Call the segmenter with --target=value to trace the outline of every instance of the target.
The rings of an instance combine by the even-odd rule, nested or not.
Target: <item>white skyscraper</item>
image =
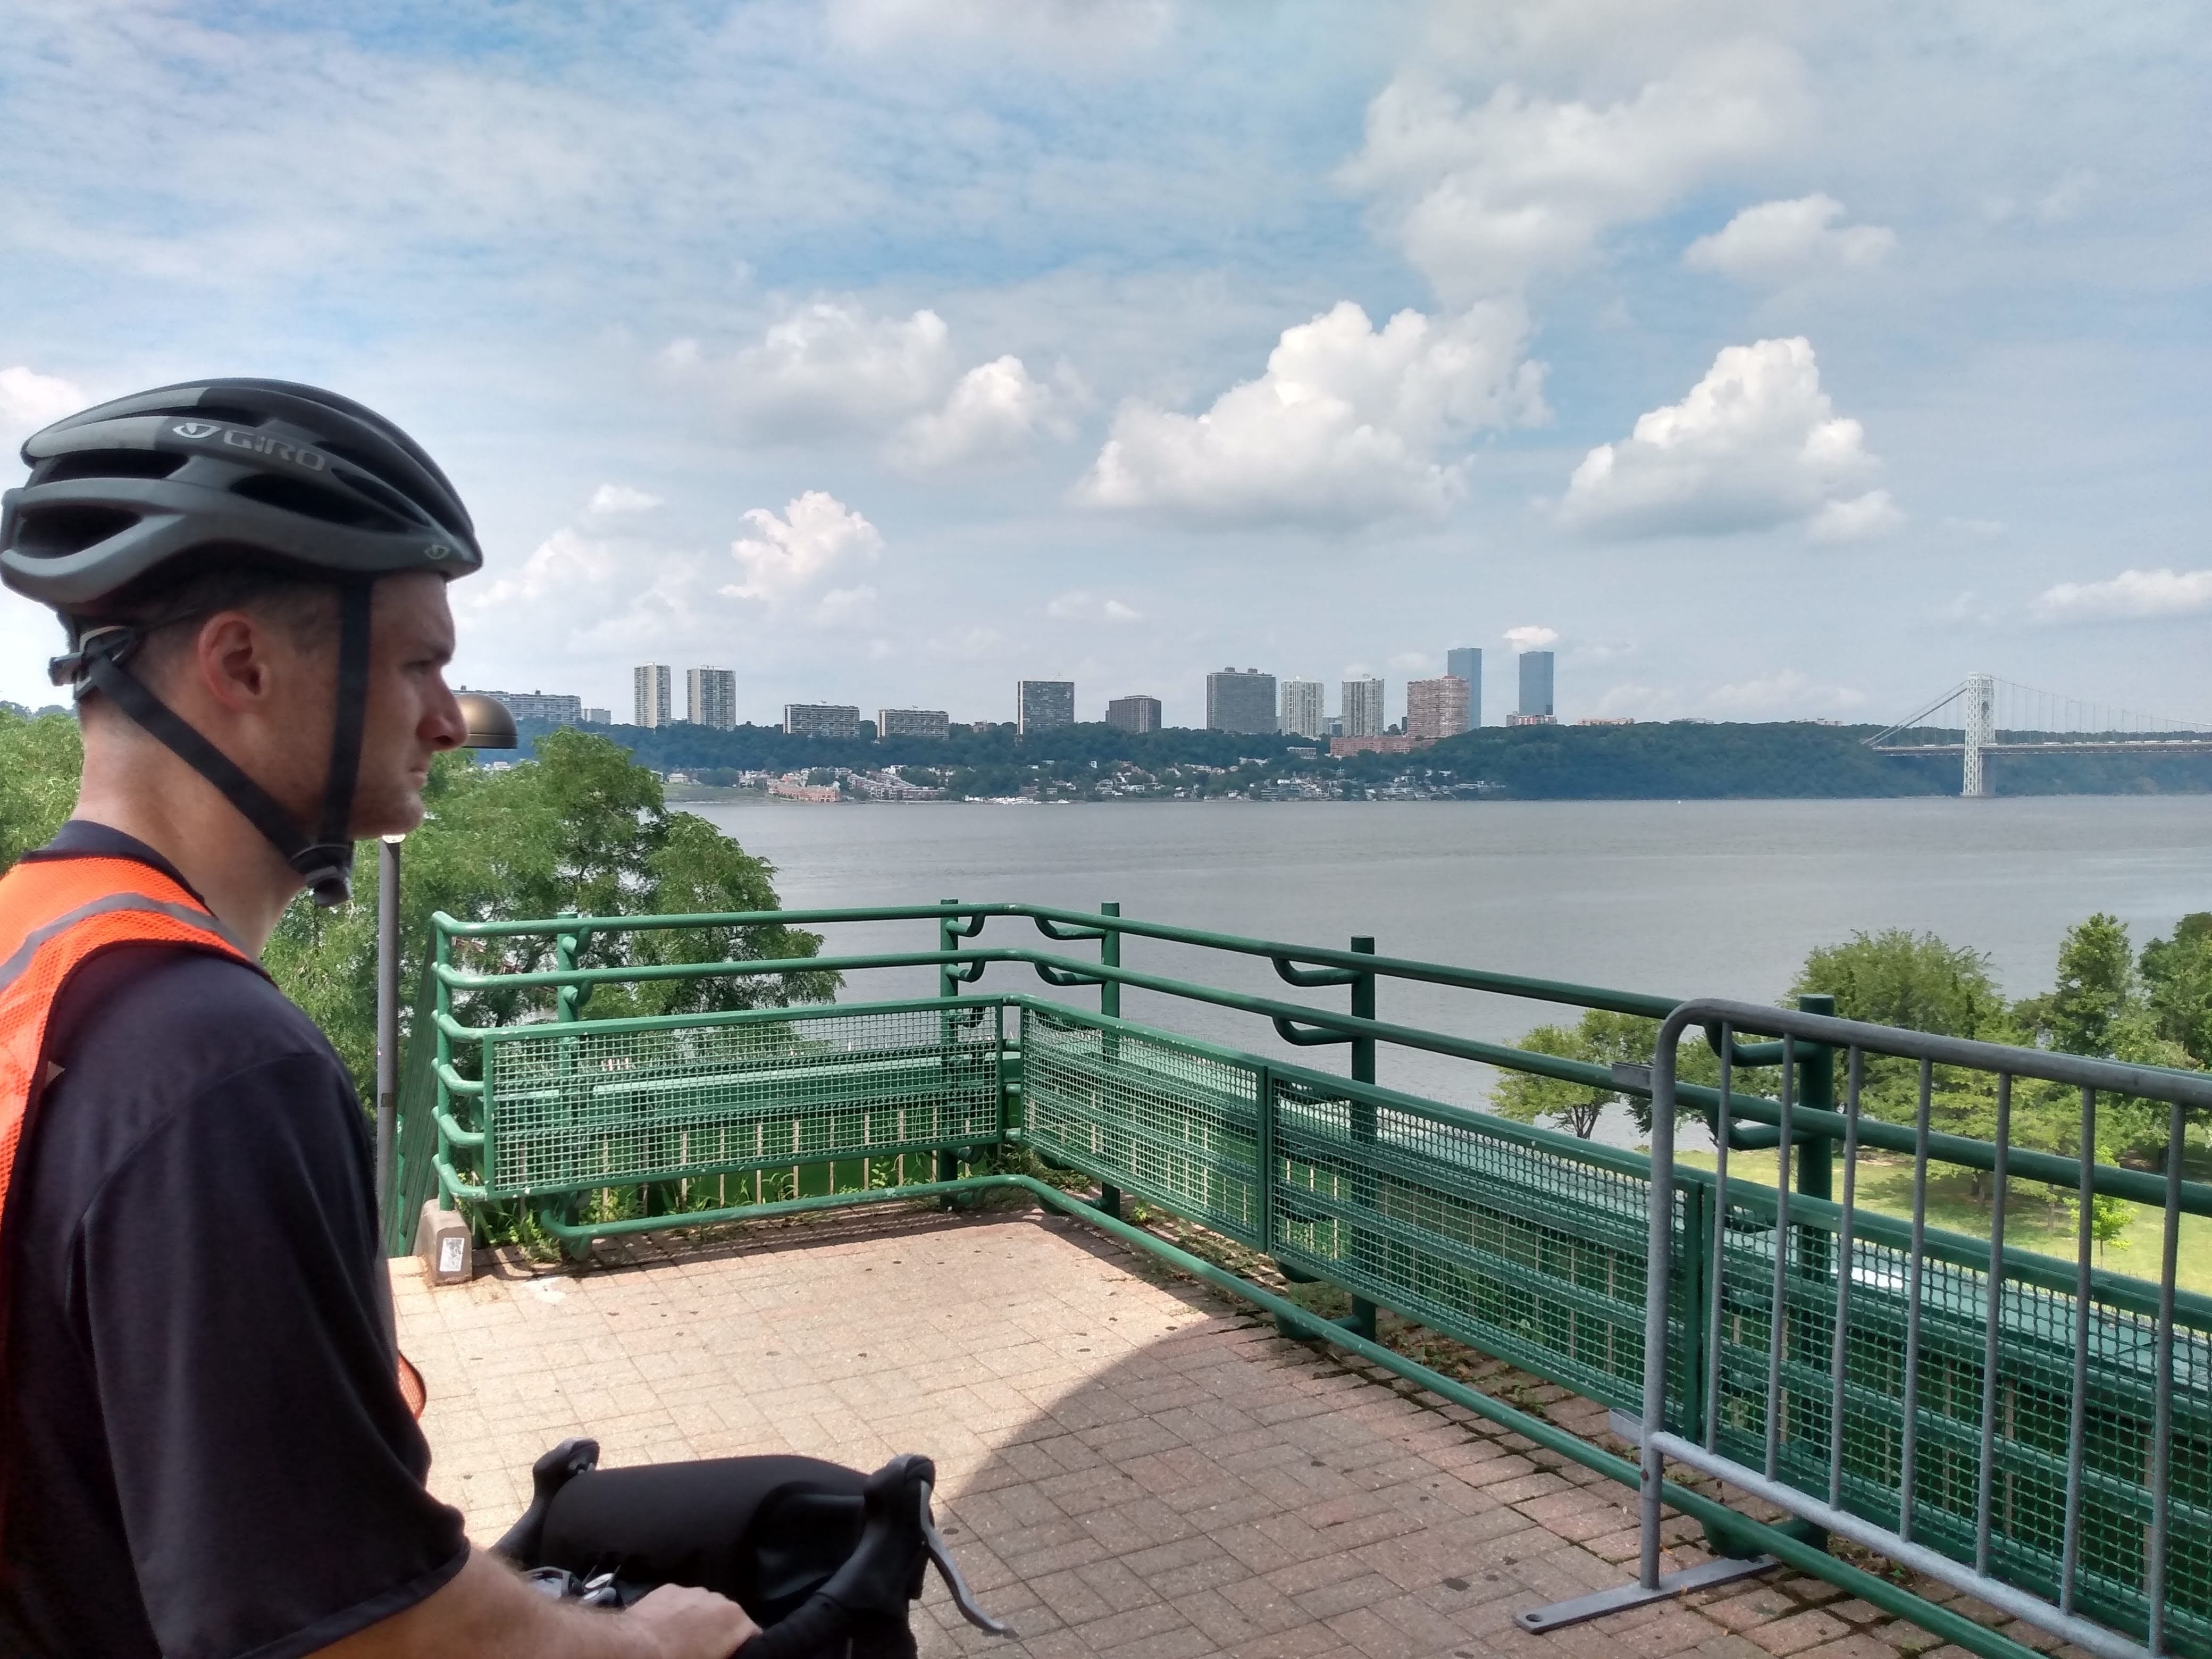
[[[1318,739],[1324,734],[1324,687],[1322,683],[1298,679],[1286,679],[1280,684],[1280,731],[1285,734]]]
[[[647,664],[634,667],[635,726],[656,728],[672,723],[672,670],[668,665]]]
[[[1378,737],[1383,735],[1386,723],[1384,710],[1384,683],[1379,677],[1343,680],[1340,685],[1342,735],[1347,737]]]
[[[726,730],[735,727],[734,671],[707,667],[687,669],[687,720],[695,725]]]

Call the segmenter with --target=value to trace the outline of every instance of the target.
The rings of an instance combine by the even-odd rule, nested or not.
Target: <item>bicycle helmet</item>
[[[457,577],[482,567],[473,524],[449,481],[422,449],[392,422],[354,401],[309,386],[271,380],[223,379],[179,383],[105,403],[46,427],[23,444],[28,481],[0,497],[0,582],[62,613],[73,648],[50,665],[56,684],[97,690],[210,781],[283,854],[324,906],[348,898],[353,847],[348,832],[366,708],[371,584],[380,576],[421,568]],[[318,834],[311,837],[270,795],[125,670],[127,659],[152,629],[189,618],[189,611],[130,622],[102,621],[102,611],[135,589],[243,562],[264,565],[332,583],[342,595],[337,691],[331,761]]]

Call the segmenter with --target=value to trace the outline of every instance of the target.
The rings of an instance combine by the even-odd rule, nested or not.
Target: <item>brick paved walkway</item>
[[[1932,1638],[1817,1582],[1778,1576],[1538,1638],[1511,1626],[1520,1609],[1624,1581],[1635,1546],[1631,1493],[1418,1391],[1380,1385],[1278,1334],[1249,1310],[1062,1218],[852,1215],[756,1228],[715,1245],[601,1247],[605,1265],[580,1273],[482,1255],[474,1283],[431,1291],[408,1261],[394,1264],[402,1343],[429,1382],[433,1485],[488,1541],[520,1511],[534,1456],[570,1433],[597,1437],[605,1464],[790,1450],[871,1468],[901,1450],[926,1450],[939,1462],[940,1521],[986,1606],[1015,1626],[1015,1640],[992,1641],[959,1622],[933,1577],[922,1652],[1158,1659],[1218,1654],[1259,1659],[1340,1653],[1385,1659],[1528,1654],[1894,1659],[1936,1648]],[[1571,1397],[1553,1403],[1555,1419],[1600,1412]]]

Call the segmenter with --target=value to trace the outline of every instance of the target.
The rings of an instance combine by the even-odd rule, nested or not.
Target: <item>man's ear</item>
[[[172,672],[191,683],[191,688],[234,714],[266,713],[277,688],[277,657],[284,646],[278,629],[248,611],[234,609],[217,612],[204,620],[194,632],[189,649],[181,653]]]

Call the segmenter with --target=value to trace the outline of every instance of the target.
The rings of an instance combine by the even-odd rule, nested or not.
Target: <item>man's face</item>
[[[433,754],[459,746],[466,733],[463,715],[442,675],[453,653],[455,637],[445,580],[434,573],[415,572],[384,578],[373,589],[371,650],[367,712],[351,829],[357,839],[410,831],[422,821],[422,793]]]

